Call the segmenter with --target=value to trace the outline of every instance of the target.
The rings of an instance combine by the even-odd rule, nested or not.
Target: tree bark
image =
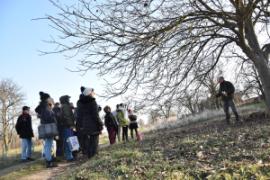
[[[270,112],[270,69],[267,63],[266,63],[267,61],[264,56],[255,56],[253,60],[254,64],[258,71],[259,76],[262,82],[263,92],[264,90],[265,101],[267,106],[267,110],[269,114]]]

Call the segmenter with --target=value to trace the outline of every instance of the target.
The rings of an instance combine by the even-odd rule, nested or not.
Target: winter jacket
[[[221,96],[223,101],[225,101],[232,100],[234,95],[235,89],[232,83],[228,81],[222,81],[224,82],[220,83],[219,93],[215,96],[219,97]],[[228,95],[224,95],[223,92],[226,92],[227,94]]]
[[[32,126],[32,120],[30,115],[28,114],[23,114],[19,116],[16,123],[15,128],[17,132],[17,133],[20,137],[21,138],[26,138],[28,139],[34,137]]]
[[[57,126],[59,132],[61,132],[61,131],[63,128],[63,124],[61,122],[61,108],[59,107],[54,107],[53,110],[54,113],[56,118]]]
[[[111,129],[112,128],[117,130],[118,129],[118,125],[116,120],[112,113],[111,112],[107,112],[109,113],[106,113],[105,118],[105,125],[107,129]]]
[[[64,127],[69,128],[74,126],[75,118],[71,107],[70,104],[61,104],[61,112],[60,121],[63,126]]]
[[[78,105],[77,110],[78,108],[77,112],[78,120],[80,124],[79,127],[80,127],[80,131],[84,134],[91,135],[99,135],[103,128],[103,124],[99,116],[98,111],[98,106],[95,100],[95,98],[88,96],[81,95],[79,100],[77,104]]]
[[[35,111],[38,115],[39,119],[40,117],[40,122],[41,124],[45,124],[56,123],[56,119],[55,115],[53,111],[49,109],[49,107],[46,101],[45,102],[41,102],[36,108]]]
[[[122,110],[118,110],[117,113],[117,118],[119,122],[119,125],[122,127],[128,126],[129,125],[129,121],[125,118],[125,115],[123,111]]]
[[[132,114],[131,114],[128,116],[130,121],[129,128],[132,129],[137,129],[138,128],[137,117],[136,115]]]

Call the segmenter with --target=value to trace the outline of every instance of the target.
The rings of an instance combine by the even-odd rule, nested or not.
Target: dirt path
[[[48,169],[44,169],[40,171],[33,174],[28,175],[18,179],[23,180],[50,180],[55,178],[55,177],[60,175],[69,169],[73,169],[72,168],[80,165],[84,163],[88,159],[83,159],[83,156],[82,156],[77,159],[79,160],[77,160],[72,163],[65,162],[57,163],[58,165],[57,167]],[[105,147],[110,146],[106,144],[102,144],[98,146],[100,149]],[[13,168],[13,170],[11,169],[12,170],[8,172],[11,172],[15,170]]]
[[[57,176],[63,173],[69,168],[75,167],[77,163],[58,163],[58,166],[54,168],[46,169],[43,170],[39,172],[20,178],[20,180],[48,180],[52,179]]]

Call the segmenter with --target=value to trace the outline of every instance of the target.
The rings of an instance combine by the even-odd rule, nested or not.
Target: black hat
[[[25,110],[29,110],[31,108],[27,106],[23,106],[22,110],[25,111]]]
[[[42,101],[44,101],[48,99],[49,97],[50,99],[50,95],[41,91],[42,92],[39,92],[41,102]]]

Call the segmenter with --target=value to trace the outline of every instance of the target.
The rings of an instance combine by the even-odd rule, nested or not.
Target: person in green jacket
[[[125,116],[125,108],[122,103],[121,105],[120,103],[120,106],[118,110],[117,111],[117,118],[119,122],[119,126],[122,127],[122,138],[123,142],[127,142],[128,140],[128,130],[129,122],[127,118]]]

